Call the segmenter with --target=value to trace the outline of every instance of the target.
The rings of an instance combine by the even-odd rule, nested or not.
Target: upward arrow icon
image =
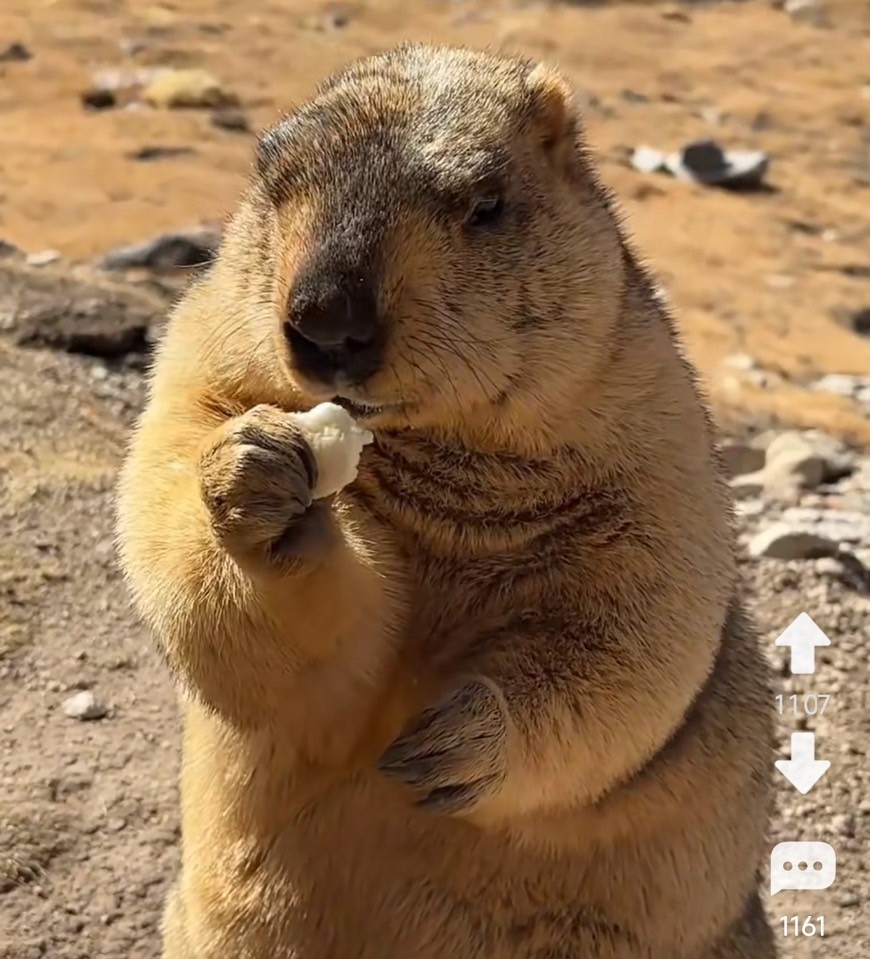
[[[830,767],[831,761],[815,760],[815,751],[814,734],[810,732],[798,732],[791,735],[791,760],[779,760],[775,762],[775,766],[786,778],[789,782],[803,794],[808,793]]]
[[[791,647],[790,664],[792,674],[812,674],[815,670],[815,647],[831,645],[831,641],[806,612],[802,612],[775,641],[775,645]]]

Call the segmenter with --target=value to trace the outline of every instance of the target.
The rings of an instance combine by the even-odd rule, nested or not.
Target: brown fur
[[[157,355],[148,403],[122,476],[119,525],[124,561],[137,599],[184,691],[183,868],[167,911],[165,957],[176,959],[768,959],[773,949],[756,894],[757,870],[765,852],[771,748],[766,677],[752,629],[740,608],[727,492],[716,463],[710,422],[669,321],[618,227],[612,205],[590,168],[566,85],[546,68],[475,52],[410,46],[354,64],[262,139],[249,191],[229,226],[218,260],[174,311]],[[289,287],[302,261],[339,239],[377,274],[379,309],[388,322],[387,364],[347,397],[385,408],[368,419],[377,441],[364,452],[358,480],[331,502],[309,505],[313,466],[304,441],[283,414],[329,397],[295,369],[281,332]],[[478,197],[504,195],[503,218],[489,227],[467,218]]]

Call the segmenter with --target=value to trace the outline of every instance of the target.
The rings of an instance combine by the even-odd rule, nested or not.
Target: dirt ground
[[[628,225],[665,287],[722,419],[737,428],[772,421],[815,426],[870,447],[870,422],[853,401],[809,389],[825,372],[870,375],[870,337],[851,329],[853,318],[870,305],[870,5],[867,0],[829,0],[798,16],[767,2],[502,3],[381,0],[338,5],[285,0],[179,0],[161,3],[99,0],[3,0],[0,10],[0,238],[31,253],[55,249],[63,260],[26,277],[0,272],[0,959],[156,959],[159,909],[178,857],[176,784],[178,733],[173,691],[146,632],[136,624],[114,562],[111,488],[128,428],[143,399],[142,377],[132,366],[19,346],[4,332],[33,291],[60,314],[77,298],[126,316],[160,310],[166,302],[152,286],[77,290],[71,275],[114,247],[222,216],[231,208],[247,172],[253,133],[216,127],[211,110],[84,109],[81,97],[100,71],[164,66],[208,68],[234,96],[253,130],[267,124],[334,66],[402,38],[435,39],[519,50],[557,62],[575,84],[604,178],[623,201]],[[830,692],[829,710],[810,724],[833,768],[806,798],[782,781],[774,840],[821,839],[837,847],[839,875],[830,891],[775,896],[768,904],[773,922],[786,915],[825,915],[825,938],[781,938],[783,959],[861,959],[870,954],[870,818],[868,633],[870,606],[867,590],[822,575],[813,564],[746,561],[747,582],[784,691]],[[631,169],[627,155],[639,143],[672,150],[688,140],[713,136],[728,147],[762,148],[770,154],[769,191],[743,194],[707,189]],[[804,609],[833,639],[811,684],[788,678],[773,639]],[[108,714],[94,723],[70,719],[60,706],[73,692],[90,688]],[[728,358],[746,353],[766,374],[751,381]],[[133,157],[150,146],[190,151],[147,161]],[[796,719],[785,715],[780,732],[784,756]],[[31,55],[3,54],[15,42]]]

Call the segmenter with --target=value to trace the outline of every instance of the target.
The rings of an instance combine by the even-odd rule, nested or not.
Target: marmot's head
[[[410,45],[355,63],[326,82],[314,98],[264,134],[258,146],[252,195],[267,252],[271,322],[286,370],[305,397],[315,401],[335,397],[372,426],[428,425],[448,427],[471,418],[500,418],[519,428],[575,400],[605,356],[619,304],[624,272],[620,235],[585,156],[569,91],[559,76],[539,65],[466,50]]]

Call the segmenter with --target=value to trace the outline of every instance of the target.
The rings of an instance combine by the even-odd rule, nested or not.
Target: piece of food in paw
[[[360,455],[364,446],[372,442],[374,438],[370,431],[359,426],[347,411],[337,404],[325,401],[306,412],[290,414],[305,435],[314,453],[318,470],[318,477],[313,492],[313,499],[321,499],[341,490],[356,478]]]

